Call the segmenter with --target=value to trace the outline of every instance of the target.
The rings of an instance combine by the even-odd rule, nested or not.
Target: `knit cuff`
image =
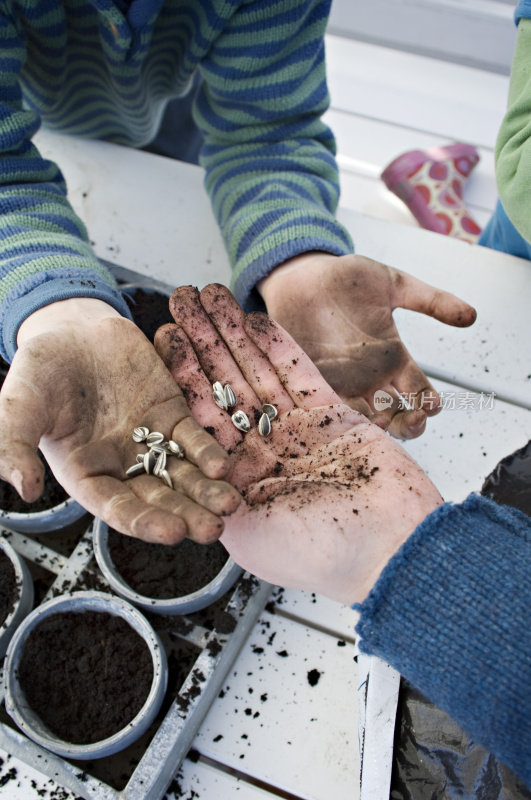
[[[515,10],[514,15],[514,19],[517,26],[521,18],[527,18],[531,17],[531,0],[520,0]]]
[[[529,756],[531,737],[531,638],[529,620],[529,578],[531,563],[531,520],[525,514],[472,494],[462,505],[445,504],[428,516],[390,561],[365,601],[355,607],[361,614],[357,627],[362,651],[377,655],[386,660],[433,702],[446,711],[478,742],[497,755],[525,781],[531,785],[531,761]]]
[[[256,284],[268,275],[276,267],[293,257],[312,251],[319,251],[333,255],[342,256],[353,252],[353,246],[349,234],[339,223],[327,218],[320,224],[295,224],[290,228],[277,232],[276,237],[264,237],[263,241],[259,238],[254,244],[250,253],[247,254],[248,265],[237,264],[231,287],[237,300],[246,312],[265,310],[265,306],[256,288]]]
[[[0,341],[0,352],[7,361],[11,361],[17,349],[17,336],[20,325],[30,314],[39,309],[54,302],[75,297],[87,297],[104,301],[128,319],[133,319],[130,310],[119,291],[96,274],[84,269],[72,272],[68,278],[55,278],[43,283],[18,297],[10,301],[4,315],[2,327],[2,337]]]

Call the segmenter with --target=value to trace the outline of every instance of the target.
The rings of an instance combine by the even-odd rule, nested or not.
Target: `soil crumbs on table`
[[[19,668],[20,683],[30,705],[51,731],[62,739],[77,744],[87,744],[103,740],[125,727],[141,709],[148,695],[153,679],[152,657],[146,644],[126,621],[113,615],[98,612],[86,611],[81,613],[69,612],[51,615],[43,620],[28,638],[24,647]]]

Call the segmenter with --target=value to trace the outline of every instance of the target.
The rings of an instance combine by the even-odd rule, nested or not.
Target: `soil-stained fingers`
[[[245,321],[245,329],[249,337],[267,357],[273,366],[280,381],[296,406],[305,409],[336,404],[342,402],[340,397],[327,383],[316,366],[290,335],[268,315],[260,312],[256,312],[248,315]]]
[[[228,289],[221,284],[210,284],[200,292],[200,301],[229,350],[240,372],[259,400],[259,409],[266,403],[274,405],[280,415],[293,407],[293,399],[283,386],[280,378],[270,360],[248,335],[245,325],[246,315]]]
[[[225,411],[214,402],[211,382],[202,369],[193,346],[185,333],[178,325],[166,324],[157,331],[155,338],[155,348],[165,363],[172,376],[179,386],[197,423],[214,436],[225,449],[234,448],[243,437],[233,424],[229,410]],[[221,371],[225,368],[225,364],[232,360],[229,352],[224,348],[218,348],[218,356]]]

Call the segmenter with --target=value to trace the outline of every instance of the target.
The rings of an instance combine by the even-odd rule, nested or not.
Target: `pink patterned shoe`
[[[470,215],[463,201],[463,190],[465,182],[479,160],[479,154],[474,146],[462,143],[456,143],[450,145],[406,152],[395,159],[382,172],[381,177],[388,189],[403,201],[423,228],[467,241],[473,243],[477,242],[481,229]]]

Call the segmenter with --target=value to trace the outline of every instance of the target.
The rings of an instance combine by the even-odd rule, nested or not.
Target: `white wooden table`
[[[212,706],[193,744],[200,761],[185,761],[178,778],[183,797],[271,799],[278,796],[311,800],[354,800],[359,793],[357,744],[356,669],[353,661],[355,612],[319,597],[295,591],[276,591],[275,614],[264,611],[228,677],[223,695]],[[424,365],[445,398],[455,397],[454,404],[430,422],[423,437],[405,445],[449,499],[458,501],[477,488],[498,460],[527,441],[531,428],[531,367],[528,346],[530,330],[528,306],[531,295],[531,267],[527,262],[390,221],[341,210],[341,217],[351,230],[359,252],[387,262],[454,291],[476,305],[479,319],[470,331],[449,329],[415,314],[400,313],[400,329],[412,352]],[[44,153],[59,158],[68,179],[73,204],[86,221],[98,255],[173,285],[191,283],[201,286],[212,280],[229,281],[229,272],[221,242],[203,189],[200,169],[107,144],[83,142],[40,133],[38,140]],[[31,800],[47,782],[16,763],[20,787],[9,781],[9,798]],[[310,670],[317,670],[321,678],[313,687],[307,678]],[[16,765],[12,758],[2,769]]]

